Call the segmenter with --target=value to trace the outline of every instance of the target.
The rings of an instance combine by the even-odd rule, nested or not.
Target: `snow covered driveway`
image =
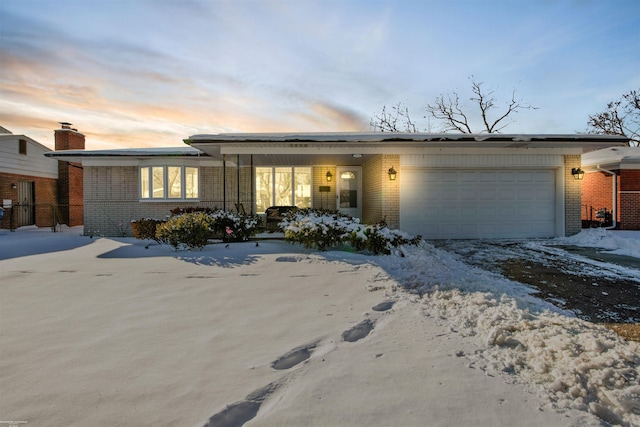
[[[433,242],[436,247],[456,254],[467,264],[500,274],[514,281],[529,285],[537,291],[537,296],[563,309],[570,310],[580,318],[594,322],[623,323],[640,323],[640,259],[625,255],[613,254],[606,250],[573,245],[571,240],[555,240],[499,240],[441,241]]]

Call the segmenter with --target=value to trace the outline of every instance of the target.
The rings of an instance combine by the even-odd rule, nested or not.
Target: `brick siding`
[[[618,229],[627,230],[640,230],[640,170],[630,169],[616,170],[617,203],[616,221]],[[606,208],[610,213],[613,209],[612,184],[613,176],[604,172],[594,172],[585,175],[583,182],[582,193],[583,201],[582,220],[596,221],[595,213],[599,208]]]
[[[623,230],[640,230],[640,170],[636,169],[623,169],[619,171],[620,177],[619,193],[618,197],[619,215],[619,228]]]
[[[313,208],[320,209],[325,209],[336,210],[336,165],[324,166],[319,166],[314,166],[312,173],[312,184],[313,188],[312,193],[312,202]],[[330,192],[320,192],[320,186],[330,186]],[[327,182],[326,177],[326,172],[331,172],[333,178],[331,182]]]
[[[83,168],[82,164],[59,160],[58,165],[58,203],[60,207],[61,222],[68,224],[70,226],[82,225],[84,221],[83,192]],[[73,129],[59,129],[54,131],[55,137],[55,147],[56,151],[65,150],[76,150],[85,148],[85,136]]]
[[[176,207],[196,206],[200,207],[223,208],[225,199],[222,187],[223,167],[200,167],[200,201],[139,201],[139,169],[136,165],[126,167],[84,167],[84,188],[85,216],[84,235],[123,236],[132,236],[130,221],[142,218],[164,219]],[[250,167],[243,165],[240,169],[240,202],[247,213],[253,212],[251,189],[252,172]],[[234,167],[226,167],[226,210],[235,211],[235,205],[238,201],[238,170]]]
[[[51,212],[52,206],[57,203],[57,182],[55,179],[4,173],[0,173],[0,202],[6,199],[11,200],[15,206],[18,202],[18,188],[15,189],[11,188],[12,184],[16,184],[20,181],[34,182],[35,221],[35,225],[39,227],[49,227],[53,225]],[[0,220],[0,228],[7,229],[17,227],[17,206],[14,209],[5,211],[2,220]]]
[[[399,155],[377,155],[363,164],[363,203],[363,222],[369,224],[379,222],[385,220],[390,228],[394,229],[399,227],[400,194],[399,189],[401,177]],[[390,181],[388,175],[388,170],[392,167],[398,172],[396,181]]]
[[[582,220],[595,221],[595,217],[597,209],[606,208],[610,213],[613,207],[612,196],[612,181],[613,177],[609,174],[604,172],[594,172],[585,174],[582,184],[582,209],[581,216]]]
[[[582,199],[581,197],[582,181],[574,179],[571,173],[572,168],[579,167],[581,163],[581,155],[564,155],[564,162],[565,197],[565,235],[568,236],[576,234],[580,232],[582,227],[581,218],[581,211]]]

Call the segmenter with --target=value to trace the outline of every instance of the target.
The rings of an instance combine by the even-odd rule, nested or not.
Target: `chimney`
[[[85,149],[85,136],[76,129],[71,128],[72,124],[67,122],[60,122],[61,128],[54,131],[55,135],[55,150],[57,151],[61,150],[80,149]]]
[[[66,223],[69,227],[82,225],[84,221],[83,214],[83,168],[81,163],[77,163],[59,160],[58,163],[58,199],[59,211],[61,215],[61,222]],[[85,136],[81,133],[71,127],[73,124],[66,122],[59,122],[62,128],[54,130],[55,140],[55,151],[68,150],[84,150],[85,146]]]

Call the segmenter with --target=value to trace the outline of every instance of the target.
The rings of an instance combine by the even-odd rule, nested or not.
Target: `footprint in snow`
[[[342,337],[344,341],[351,342],[355,342],[366,337],[371,331],[374,327],[374,323],[370,320],[366,319],[345,332],[343,332]]]
[[[372,310],[380,312],[388,311],[389,310],[393,307],[394,303],[393,301],[388,301],[377,304],[373,308],[372,306]]]
[[[271,364],[272,368],[278,370],[284,370],[289,369],[301,363],[310,358],[312,351],[316,348],[316,344],[313,344],[295,349],[278,358],[278,359]]]

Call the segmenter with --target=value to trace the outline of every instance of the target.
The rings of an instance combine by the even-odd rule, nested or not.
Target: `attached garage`
[[[400,221],[402,229],[412,234],[418,234],[430,239],[519,238],[547,238],[563,234],[564,218],[562,206],[564,198],[563,189],[563,157],[554,155],[540,156],[521,156],[509,159],[510,167],[505,167],[505,159],[498,159],[494,156],[402,156],[402,183],[400,190]],[[513,163],[518,163],[519,167],[513,167]],[[474,163],[484,165],[473,167]]]

